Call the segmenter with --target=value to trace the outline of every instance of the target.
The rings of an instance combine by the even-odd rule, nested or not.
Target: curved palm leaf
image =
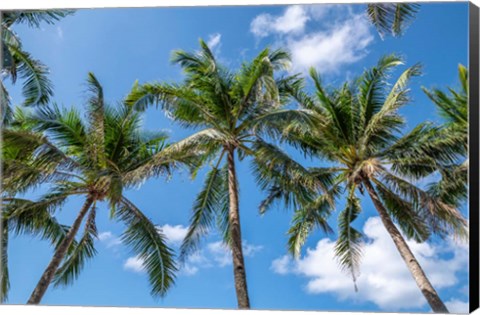
[[[152,288],[150,293],[154,296],[164,296],[168,290],[173,284],[175,277],[175,272],[178,270],[173,259],[173,250],[169,248],[166,242],[165,237],[151,221],[131,202],[127,198],[123,197],[117,206],[116,215],[119,220],[123,221],[128,225],[127,229],[122,236],[122,241],[129,245],[142,261],[145,269],[149,276],[149,280]]]
[[[412,22],[419,10],[420,5],[413,3],[373,3],[367,5],[367,14],[371,22],[377,29],[382,38],[387,34],[391,34],[394,36],[398,36],[402,35],[407,26]]]

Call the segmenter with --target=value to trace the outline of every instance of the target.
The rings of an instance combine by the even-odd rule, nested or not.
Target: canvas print
[[[479,163],[469,157],[469,132],[470,75],[479,76],[469,68],[471,5],[467,2],[437,3],[390,3],[174,7],[1,11],[1,18],[1,229],[1,303],[13,304],[338,311],[467,313],[478,304],[478,279],[469,280],[470,270],[479,270],[469,251],[470,234],[478,238],[478,223],[470,220],[468,166]]]

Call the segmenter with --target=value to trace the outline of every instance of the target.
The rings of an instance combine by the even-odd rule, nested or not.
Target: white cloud
[[[392,311],[411,308],[419,308],[426,305],[426,300],[420,292],[400,255],[378,217],[368,219],[362,231],[369,240],[365,245],[360,268],[361,273],[357,280],[359,292],[355,292],[352,280],[349,275],[341,271],[334,254],[334,241],[327,239],[323,239],[318,242],[316,248],[308,249],[304,257],[294,261],[287,256],[282,257],[273,261],[271,267],[274,272],[281,274],[291,273],[303,276],[308,279],[306,290],[310,294],[333,293],[341,300],[369,301],[374,303],[382,309]],[[419,244],[408,240],[408,244],[434,286],[437,290],[455,285],[458,281],[456,273],[466,270],[468,259],[468,247],[463,244],[455,244],[450,239],[446,246],[438,247],[425,243]],[[460,307],[459,301],[451,301],[454,307]],[[441,254],[449,254],[450,258],[446,259],[439,256]]]
[[[450,299],[449,301],[445,302],[447,309],[452,313],[460,313],[464,314],[465,313],[469,313],[469,304],[468,302],[464,302],[457,299]]]
[[[271,268],[275,273],[279,274],[284,275],[289,273],[291,268],[292,268],[292,259],[287,255],[286,255],[272,261]]]
[[[56,29],[57,31],[57,36],[61,39],[63,39],[63,34],[64,36],[63,29],[59,26],[58,25]]]
[[[261,251],[263,248],[263,246],[262,245],[258,245],[250,244],[246,241],[243,241],[243,252],[246,257],[253,257],[256,253]]]
[[[98,238],[100,242],[104,243],[107,248],[111,248],[119,246],[122,243],[120,238],[116,236],[111,232],[110,231],[106,231],[98,234]]]
[[[212,259],[216,262],[218,266],[223,267],[232,264],[231,250],[221,241],[218,241],[207,244],[207,248],[210,254]],[[255,254],[263,249],[263,246],[250,244],[247,241],[243,240],[243,253],[245,257],[253,257]]]
[[[177,225],[173,226],[168,224],[166,224],[160,227],[159,226],[160,231],[165,235],[170,243],[177,245],[181,244],[181,243],[185,237],[188,231],[188,227],[186,227],[182,225]]]
[[[221,39],[221,34],[219,33],[215,33],[210,35],[206,43],[212,51],[220,47]]]
[[[287,8],[281,16],[276,17],[269,14],[263,14],[259,15],[251,22],[250,29],[253,34],[258,37],[265,37],[273,33],[279,33],[283,34],[294,33],[298,33],[303,31],[308,20],[310,19],[304,6],[296,5],[287,7]]]
[[[199,268],[198,267],[187,264],[180,269],[180,272],[185,275],[190,276],[195,275],[199,270]]]
[[[354,13],[344,6],[330,5],[310,5],[306,6],[294,5],[287,8],[282,16],[274,16],[267,14],[262,14],[255,17],[250,26],[250,30],[258,39],[272,35],[276,36],[277,45],[286,47],[292,53],[292,71],[306,73],[311,66],[316,67],[320,74],[339,73],[340,67],[353,63],[365,57],[368,53],[367,47],[372,43],[374,38],[371,31],[371,25],[363,12],[358,14]],[[315,22],[313,27],[307,28],[308,22]]]
[[[112,233],[109,231],[105,231],[107,232],[102,232],[99,234],[98,235],[98,239],[101,241],[105,241],[113,237]]]
[[[143,273],[144,271],[143,260],[138,256],[133,256],[135,257],[130,257],[125,261],[124,265],[124,269],[138,273]]]
[[[366,48],[373,41],[373,37],[370,32],[369,23],[363,15],[356,15],[345,21],[341,22],[326,30],[308,34],[300,38],[293,38],[287,39],[287,44],[292,55],[292,60],[293,70],[305,72],[313,65],[321,74],[328,73],[338,73],[340,67],[346,65],[351,64],[361,59],[366,56],[367,52]]]
[[[208,243],[202,248],[189,255],[184,264],[180,266],[180,274],[187,276],[191,276],[197,274],[200,269],[216,267],[220,267],[221,268],[232,264],[231,250],[221,241],[217,241]],[[188,229],[188,228],[181,225],[172,226],[167,224],[159,228],[168,238],[170,243],[174,245],[179,245],[183,239]],[[129,257],[124,263],[124,269],[140,273],[144,271],[143,262],[137,255],[133,257]],[[243,251],[245,257],[252,257],[257,253],[263,249],[263,246],[248,243],[246,240],[243,240]],[[105,232],[98,235],[104,240],[109,240],[114,236],[109,232]]]
[[[218,241],[211,243],[207,244],[207,248],[210,253],[211,253],[212,257],[213,260],[221,267],[231,264],[231,257],[230,250],[226,247],[222,241]]]

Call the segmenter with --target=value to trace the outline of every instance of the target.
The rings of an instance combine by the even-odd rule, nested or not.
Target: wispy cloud
[[[213,33],[215,34],[210,34],[208,39],[206,43],[212,51],[220,48],[221,42],[221,34],[219,33]]]
[[[104,243],[107,248],[113,248],[121,245],[122,243],[120,238],[116,236],[111,232],[110,231],[106,231],[98,234],[98,238],[100,242]]]
[[[450,299],[449,301],[445,302],[447,308],[451,313],[455,313],[468,314],[469,312],[469,304],[468,302],[464,302],[460,300],[456,299]]]
[[[133,257],[129,257],[124,263],[124,269],[130,271],[132,271],[138,273],[142,273],[144,272],[143,259],[142,260],[139,256],[135,256]]]
[[[207,243],[201,248],[190,255],[181,267],[180,274],[187,276],[191,276],[197,274],[200,269],[216,267],[220,268],[232,264],[231,251],[221,240]],[[188,231],[189,226],[179,225],[174,225],[166,224],[162,226],[158,226],[158,231],[165,235],[169,244],[174,250],[178,250]],[[124,269],[130,271],[139,272],[143,272],[142,261],[138,256],[131,256],[124,263]],[[243,246],[244,256],[248,257],[252,257],[263,249],[263,246],[252,244],[243,239]],[[99,238],[109,244],[111,241],[116,239],[110,231],[99,234]]]
[[[185,275],[191,276],[197,273],[201,269],[218,267],[216,268],[223,268],[232,264],[232,255],[230,249],[221,241],[209,242],[201,249],[190,255],[182,268],[181,272]],[[245,240],[243,240],[243,252],[245,257],[253,257],[263,249],[264,246],[252,244]]]
[[[57,36],[61,39],[63,39],[64,35],[63,29],[59,26],[58,25],[56,29],[57,33]]]
[[[211,243],[207,244],[207,248],[210,254],[212,259],[216,262],[218,266],[223,267],[232,264],[232,258],[230,249],[221,241]],[[243,253],[245,257],[252,257],[263,249],[263,246],[259,245],[250,244],[245,240],[243,240]]]
[[[371,27],[364,13],[355,13],[346,6],[328,5],[310,5],[304,6],[297,5],[287,7],[282,15],[274,16],[267,14],[262,14],[255,17],[250,26],[250,31],[259,39],[270,36],[274,36],[275,40],[279,46],[285,46],[292,54],[292,71],[299,72],[307,72],[310,67],[316,67],[321,74],[339,73],[342,67],[353,63],[365,57],[368,53],[368,47],[373,41],[374,37],[371,31]],[[312,26],[308,27],[310,22]]]
[[[306,290],[310,294],[333,293],[341,300],[371,301],[382,309],[395,310],[422,307],[426,305],[425,299],[420,292],[383,225],[378,217],[373,217],[366,222],[363,228],[364,235],[370,240],[365,245],[360,269],[361,273],[357,280],[358,292],[354,291],[352,280],[347,273],[342,272],[334,256],[334,241],[324,238],[318,242],[316,248],[308,249],[304,257],[294,261],[288,256],[280,257],[272,262],[271,269],[276,273],[284,275],[289,273],[303,276],[308,279]],[[418,243],[408,240],[408,244],[424,269],[427,275],[435,288],[440,289],[455,286],[458,282],[457,273],[465,271],[468,263],[468,248],[466,244],[456,244],[450,239],[447,246],[439,247],[426,243]],[[459,309],[465,306],[460,300],[450,300],[451,306]]]
[[[278,16],[274,16],[270,14],[261,14],[254,18],[254,19],[251,23],[250,29],[253,34],[258,37],[265,37],[276,33],[285,34],[298,33],[303,31],[307,22],[310,18],[307,11],[303,6],[298,5],[288,6],[283,15]]]

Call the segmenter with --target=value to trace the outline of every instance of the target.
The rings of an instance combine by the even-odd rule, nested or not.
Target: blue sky
[[[219,59],[229,67],[236,68],[244,60],[250,59],[265,46],[288,47],[293,57],[292,71],[305,72],[309,66],[315,66],[327,84],[336,85],[357,76],[366,68],[373,66],[381,56],[395,52],[405,57],[407,67],[421,61],[425,73],[411,84],[413,102],[401,111],[408,119],[407,130],[424,120],[440,121],[434,107],[421,91],[420,86],[434,87],[457,86],[457,64],[467,64],[468,3],[422,3],[420,13],[403,37],[381,39],[363,15],[365,5],[346,5],[223,7],[121,9],[98,9],[82,10],[54,25],[42,25],[41,30],[15,26],[26,50],[49,66],[55,89],[55,102],[65,106],[82,106],[87,72],[94,72],[104,87],[106,99],[113,104],[127,94],[134,81],[147,82],[153,80],[175,82],[182,79],[181,70],[169,62],[172,49],[195,50],[200,37],[208,41]],[[248,162],[239,164],[240,203],[248,282],[252,307],[258,309],[370,311],[430,311],[428,306],[379,222],[369,200],[363,200],[364,211],[355,224],[368,238],[358,283],[360,292],[355,293],[350,278],[341,272],[331,256],[333,240],[318,232],[312,233],[298,262],[292,261],[286,254],[287,231],[291,213],[280,209],[261,217],[256,209],[264,194],[259,191],[250,175]],[[100,236],[97,242],[98,255],[88,264],[74,285],[66,288],[50,288],[42,302],[51,305],[142,306],[213,308],[236,308],[236,302],[230,258],[214,233],[204,241],[200,252],[192,258],[178,276],[175,287],[162,299],[151,298],[147,277],[132,253],[118,241],[124,226],[109,220],[107,207],[103,207],[97,216]],[[192,203],[202,184],[203,172],[192,182],[186,172],[179,172],[168,180],[163,178],[147,181],[141,189],[126,193],[170,238],[171,246],[177,247],[187,228]],[[451,310],[466,311],[468,298],[467,250],[466,245],[435,241],[427,244],[410,244],[443,299]],[[25,236],[12,238],[9,250],[11,281],[9,304],[24,304],[53,253],[48,243]],[[176,126],[159,111],[151,109],[146,112],[144,123],[146,129],[170,131],[172,140],[179,140],[193,132]],[[57,214],[59,220],[69,225],[83,201],[73,198]],[[22,101],[18,85],[10,88],[14,104]]]

